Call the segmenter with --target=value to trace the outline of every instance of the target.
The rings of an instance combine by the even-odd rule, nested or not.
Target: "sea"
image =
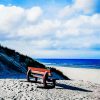
[[[52,66],[61,67],[66,67],[79,68],[83,68],[96,69],[100,69],[100,59],[35,59],[38,61],[41,63],[42,63],[47,66],[52,67]]]

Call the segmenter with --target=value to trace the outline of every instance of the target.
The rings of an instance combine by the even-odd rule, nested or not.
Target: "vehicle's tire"
[[[31,81],[30,78],[31,74],[31,70],[28,70],[27,73],[27,81],[30,82]]]
[[[48,78],[48,72],[45,72],[44,76],[43,77],[43,84],[46,89],[47,86],[47,82],[46,82]]]

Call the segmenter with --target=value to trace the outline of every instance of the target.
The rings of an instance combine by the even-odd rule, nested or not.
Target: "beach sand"
[[[42,83],[37,83],[29,82],[28,83],[26,79],[0,79],[0,100],[100,100],[100,80],[99,71],[97,70],[88,69],[66,68],[56,68],[61,70],[70,78],[74,80],[57,80],[57,82],[55,88],[50,88],[44,89]]]
[[[43,84],[36,83],[32,83],[28,82],[24,79],[0,79],[0,100],[100,100],[100,84],[91,83],[91,82],[76,81],[60,80],[58,80],[55,88],[44,89],[43,86]]]
[[[100,69],[90,69],[86,68],[88,69],[84,68],[76,68],[62,67],[54,67],[57,69],[63,72],[63,74],[74,80],[78,80],[89,81],[95,83],[99,83],[100,85]]]

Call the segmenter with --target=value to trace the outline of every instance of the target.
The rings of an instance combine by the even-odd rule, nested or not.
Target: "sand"
[[[61,71],[70,78],[74,80],[78,80],[89,81],[95,83],[99,83],[100,85],[100,69],[92,69],[80,68],[76,68],[62,67],[55,67],[55,68],[60,70]]]
[[[100,100],[100,77],[98,71],[93,69],[94,70],[90,69],[89,70],[85,69],[77,69],[71,68],[73,69],[67,68],[57,68],[63,71],[66,75],[73,79],[74,80],[57,80],[55,88],[46,88],[48,89],[43,88],[43,84],[41,83],[37,83],[29,82],[28,83],[26,79],[0,79],[0,100]]]
[[[43,88],[43,84],[37,83],[35,83],[27,82],[26,79],[0,79],[0,100],[100,100],[100,84],[90,83],[92,82],[76,81],[61,80],[57,80],[57,83],[55,88],[51,88],[45,89]]]

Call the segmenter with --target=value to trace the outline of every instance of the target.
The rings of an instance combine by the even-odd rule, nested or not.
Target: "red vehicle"
[[[55,87],[56,79],[53,78],[52,75],[51,71],[48,69],[42,68],[28,67],[27,76],[27,81],[29,81],[30,82],[33,77],[34,79],[34,81],[37,82],[39,78],[40,79],[43,79],[43,83],[44,87],[47,87],[48,83],[48,82],[52,84],[53,87]]]

